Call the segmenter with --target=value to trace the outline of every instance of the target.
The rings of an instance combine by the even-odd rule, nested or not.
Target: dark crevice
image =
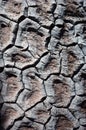
[[[59,42],[61,46],[68,47],[77,46],[75,45],[79,44],[74,42],[68,45],[63,44],[60,42]]]
[[[4,67],[0,67],[0,73],[2,73],[4,69]]]
[[[22,115],[22,116],[14,120],[12,124],[10,124],[6,130],[10,130],[14,125],[16,121],[22,120],[24,117],[24,115]]]
[[[5,72],[6,74],[7,79],[8,78],[13,77],[17,77],[14,72]]]
[[[7,50],[11,48],[14,46],[13,44],[10,44],[3,49],[3,53]],[[14,43],[14,40],[13,40],[13,43]],[[14,38],[15,39],[15,38]]]
[[[14,67],[17,68],[13,65],[5,65],[5,68],[12,68]]]
[[[73,128],[73,130],[79,130],[79,128]]]
[[[26,17],[23,15],[18,19],[18,23],[17,21],[18,24],[22,22],[24,20],[25,20]]]
[[[46,38],[46,40],[45,47],[48,48],[48,44],[50,43],[51,36],[51,32],[54,27],[54,24],[52,24],[49,28],[49,32],[50,36]]]
[[[55,25],[54,26],[54,22],[49,28],[49,32],[51,35],[51,32]]]
[[[17,106],[23,111],[24,111],[22,107],[16,102]]]
[[[37,30],[34,28],[30,27],[26,29],[28,30],[26,31],[31,32],[35,32],[42,37],[44,36],[44,34],[38,30]]]
[[[28,18],[38,23],[39,23],[39,20],[36,18],[32,16],[28,16]]]
[[[44,125],[44,123],[37,121],[33,118],[29,117],[27,117],[28,119],[35,123],[39,124]],[[27,128],[35,128],[31,126],[30,126]]]
[[[71,104],[71,103],[73,100],[75,96],[72,96],[68,105],[67,104],[67,108],[69,108]]]
[[[77,21],[73,24],[75,25],[80,24],[86,24],[86,18],[85,20],[81,19],[83,20]]]
[[[52,7],[50,11],[47,11],[47,13],[52,13],[53,14],[56,8],[56,3],[55,3],[51,5],[53,6]]]
[[[73,79],[72,78],[71,74],[69,74],[61,73],[61,75],[67,78],[71,77],[69,78]]]
[[[23,92],[24,88],[22,88],[17,94],[15,102],[17,102],[19,95]]]
[[[19,24],[17,24],[14,29],[13,32],[14,36],[12,40],[13,45],[14,45],[16,40],[19,27]]]
[[[86,80],[86,72],[82,72],[80,76],[82,79]]]
[[[51,115],[47,120],[45,124],[44,125],[44,126],[50,121],[51,117]]]
[[[37,63],[38,64],[42,57],[43,57],[49,53],[48,51],[44,53],[39,57],[40,58],[36,60],[35,63],[34,63],[30,65],[26,65],[26,66],[22,68],[22,71],[31,67],[36,67]]]
[[[0,28],[4,28],[9,26],[5,23],[6,22],[1,21],[0,22]]]
[[[50,43],[51,36],[49,37],[47,37],[45,43],[45,47],[48,48],[48,44]]]
[[[86,109],[86,100],[83,101],[83,102],[78,105],[79,106],[84,109]]]
[[[74,21],[69,19],[65,19],[64,17],[64,22],[67,23],[75,24],[74,23]]]
[[[17,23],[17,21],[10,18],[6,15],[4,14],[0,14],[0,16],[1,16],[7,19],[16,23]]]
[[[83,66],[84,64],[85,63],[81,64],[80,65],[80,66],[76,69],[71,77],[73,79],[74,76],[78,73],[79,73],[79,72]]]
[[[42,79],[45,81],[49,79],[50,77],[50,76],[54,75],[59,76],[61,74],[59,73],[52,73],[48,75],[46,79]]]
[[[46,101],[46,96],[44,97],[39,101],[29,108],[24,111],[26,112],[30,110],[40,103],[42,103],[45,99]]]
[[[53,84],[58,84],[63,82],[58,79],[54,79]]]
[[[28,17],[28,7],[25,7],[24,10],[24,16],[27,17]]]

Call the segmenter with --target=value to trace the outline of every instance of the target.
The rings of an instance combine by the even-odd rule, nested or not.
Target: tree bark
[[[86,0],[22,0],[0,0],[0,123],[0,130],[86,130]]]

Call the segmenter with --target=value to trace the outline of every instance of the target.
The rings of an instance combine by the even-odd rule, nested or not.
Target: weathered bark
[[[0,0],[0,126],[0,130],[86,130],[86,0]]]

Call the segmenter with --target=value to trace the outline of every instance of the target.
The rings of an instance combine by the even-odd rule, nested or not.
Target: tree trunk
[[[0,0],[0,126],[0,130],[86,130],[86,0]]]

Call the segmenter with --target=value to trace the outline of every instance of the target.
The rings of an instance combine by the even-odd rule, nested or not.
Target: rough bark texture
[[[86,0],[0,0],[0,126],[0,130],[86,130]]]

